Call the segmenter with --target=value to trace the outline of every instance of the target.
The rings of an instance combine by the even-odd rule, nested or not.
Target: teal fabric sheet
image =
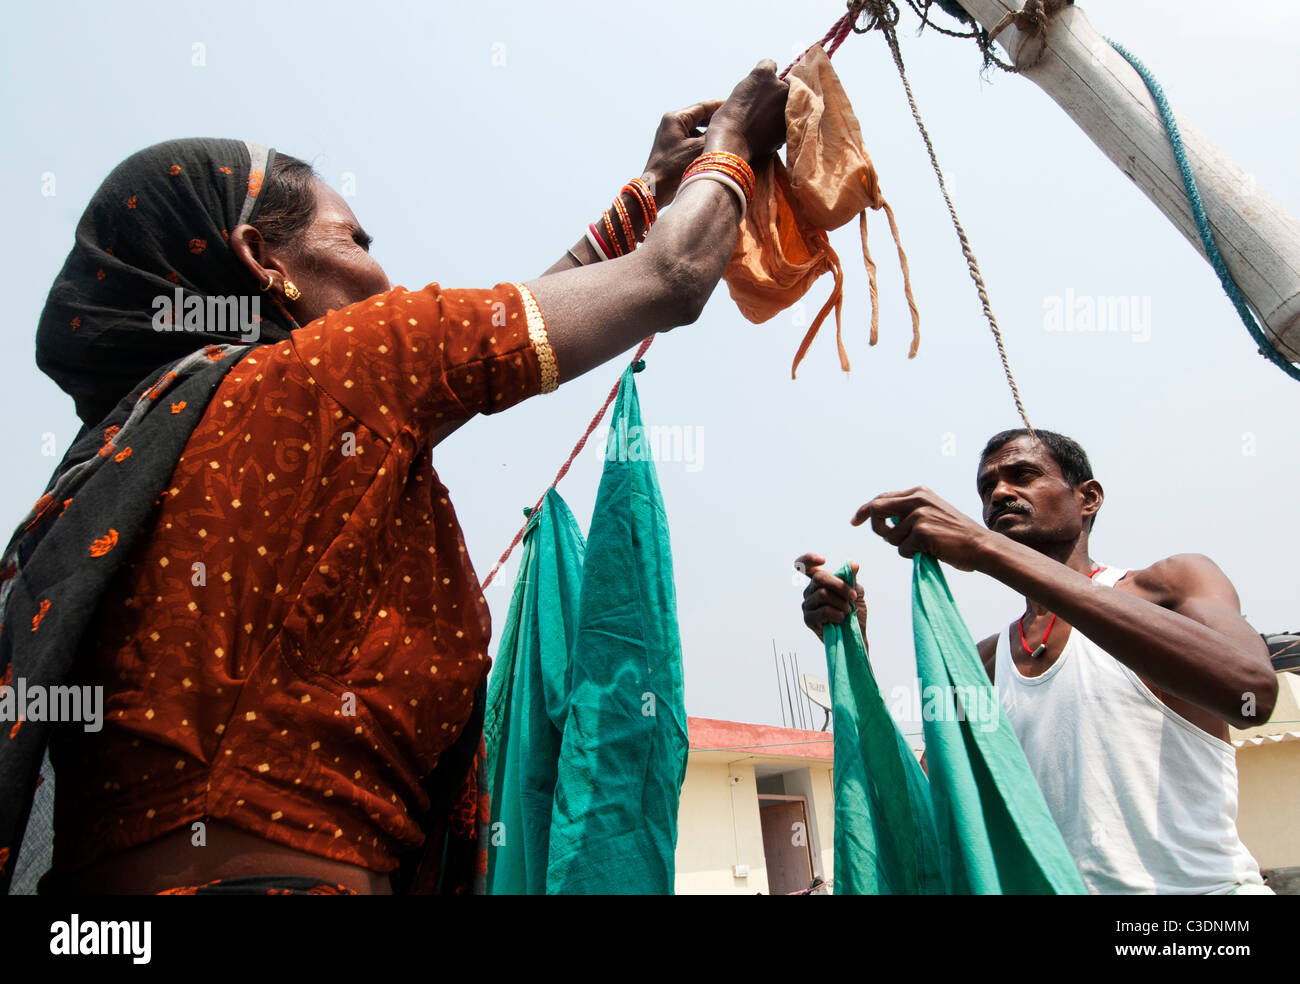
[[[835,826],[833,891],[837,894],[944,894],[928,780],[885,704],[873,673],[856,617],[851,615],[840,625],[827,624],[823,629],[833,710]],[[837,575],[853,585],[854,575],[848,564]]]
[[[488,691],[484,726],[491,809],[488,839],[488,894],[541,894],[545,892],[551,821],[558,763],[569,694],[569,650],[576,635],[585,543],[577,523],[561,496],[553,488],[529,518],[523,542],[521,562]]]
[[[938,562],[925,554],[914,559],[912,603],[917,675],[928,705],[923,725],[930,778],[925,777],[884,704],[854,618],[823,630],[834,707],[836,816],[834,891],[845,894],[927,893],[968,894],[1085,894],[1085,889],[981,663],[975,644],[960,616]],[[852,571],[846,566],[838,575],[852,583]]]
[[[681,655],[668,527],[655,469],[645,445],[634,374],[640,363],[624,372],[610,425],[606,459],[586,547],[564,502],[552,489],[526,535],[524,556],[491,681],[485,729],[492,796],[488,888],[489,893],[666,894],[673,892],[678,803],[688,748]]]

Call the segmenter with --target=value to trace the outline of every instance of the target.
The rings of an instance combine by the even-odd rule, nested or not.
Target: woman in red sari
[[[488,672],[489,615],[448,495],[432,467],[430,448],[476,413],[499,412],[615,358],[650,334],[695,321],[730,258],[751,180],[744,162],[772,153],[783,142],[785,86],[764,61],[721,103],[701,104],[663,119],[641,188],[633,187],[543,277],[479,290],[392,288],[349,206],[297,161],[267,159],[230,141],[179,141],[151,148],[122,164],[97,195],[42,319],[38,362],[75,397],[86,427],[77,445],[82,473],[66,462],[25,526],[88,569],[115,572],[74,604],[58,577],[36,576],[45,555],[28,539],[7,553],[3,643],[6,680],[26,676],[104,688],[102,731],[60,725],[47,731],[55,787],[53,861],[43,891],[466,891],[474,876],[475,760],[481,733],[481,688]],[[224,294],[266,300],[251,351],[209,321],[187,335],[188,297]],[[180,429],[152,506],[135,521],[119,518],[101,488],[145,473]],[[8,741],[30,767],[47,733],[36,721],[16,723]],[[152,331],[124,330],[121,311],[139,312],[153,294]],[[23,806],[13,844],[0,844],[0,872],[10,877],[27,812]],[[40,677],[52,659],[40,646],[76,655],[63,675]],[[22,799],[22,771],[0,757],[0,780]],[[682,183],[675,207],[645,234]],[[84,628],[72,613],[92,602]],[[161,302],[170,283],[182,304]]]

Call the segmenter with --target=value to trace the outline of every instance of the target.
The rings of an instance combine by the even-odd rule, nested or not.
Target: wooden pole
[[[1082,10],[1072,5],[1050,19],[1042,57],[1035,63],[1043,44],[1008,25],[996,39],[1022,74],[1043,89],[1204,255],[1183,183],[1161,118],[1143,80],[1129,63],[1093,28]],[[1193,124],[1175,111],[1178,126],[1218,247],[1237,285],[1262,322],[1263,330],[1286,359],[1300,363],[1300,224],[1257,184],[1255,180]],[[958,0],[983,27],[991,31],[1009,10],[1019,10],[1022,0]]]

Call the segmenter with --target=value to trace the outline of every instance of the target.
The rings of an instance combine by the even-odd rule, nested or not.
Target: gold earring
[[[264,292],[270,289],[273,285],[273,275],[268,272],[268,283],[260,288],[261,291]]]
[[[297,301],[302,296],[300,291],[293,282],[286,279],[283,285],[283,290],[286,298],[291,301]]]

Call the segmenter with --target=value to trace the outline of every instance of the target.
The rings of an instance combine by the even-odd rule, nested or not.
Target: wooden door
[[[760,815],[769,889],[770,894],[786,894],[808,888],[812,878],[810,839],[805,803],[801,800],[766,802],[760,800]]]

